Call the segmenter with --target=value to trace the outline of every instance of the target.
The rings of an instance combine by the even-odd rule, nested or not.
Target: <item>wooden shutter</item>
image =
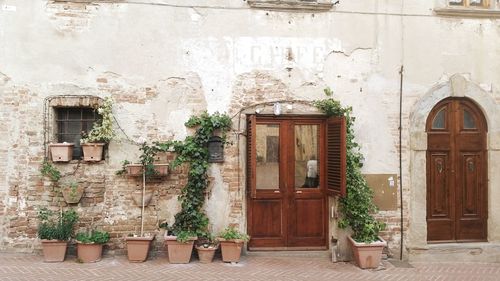
[[[256,174],[256,150],[255,146],[256,142],[256,115],[247,115],[247,164],[246,162],[247,168],[247,192],[251,198],[256,198],[256,186],[255,182]]]
[[[346,176],[347,178],[346,169],[346,121],[344,117],[330,117],[327,121],[326,137],[327,139],[327,151],[326,164],[327,174],[326,178],[327,182],[327,191],[329,195],[343,197],[346,193]]]

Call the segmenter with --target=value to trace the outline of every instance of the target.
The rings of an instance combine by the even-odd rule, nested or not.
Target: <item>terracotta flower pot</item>
[[[189,263],[192,253],[194,241],[197,239],[196,237],[190,238],[190,240],[185,243],[180,242],[176,240],[177,236],[165,236],[165,243],[166,243],[169,260],[170,263],[178,264],[182,264]]]
[[[83,159],[84,161],[97,162],[102,160],[103,152],[103,150],[105,143],[86,143],[81,145],[83,153]]]
[[[88,263],[100,261],[102,256],[102,252],[103,244],[88,244],[77,242],[77,256],[80,261],[84,263]]]
[[[225,240],[219,239],[221,248],[223,262],[239,262],[240,260],[241,252],[244,244],[243,240],[236,239],[234,240]]]
[[[45,262],[64,262],[67,246],[67,241],[53,240],[49,240],[43,239],[42,241],[41,239],[43,253]]]
[[[358,266],[363,269],[370,268],[377,268],[379,265],[381,260],[382,252],[387,243],[383,239],[379,237],[379,241],[374,242],[370,243],[359,243],[355,241],[348,235],[348,239],[351,245],[355,260]]]
[[[147,258],[151,242],[154,238],[154,236],[150,236],[152,237],[127,237],[126,239],[128,260],[131,262],[144,262]]]
[[[213,260],[216,249],[217,251],[217,246],[210,246],[206,248],[202,246],[198,246],[196,247],[200,263],[211,263]]]
[[[65,201],[69,204],[75,204],[79,202],[84,192],[84,187],[83,187],[79,185],[75,188],[70,187],[72,186],[68,186],[61,188],[61,192]]]
[[[125,166],[127,173],[128,176],[142,176],[143,170],[143,166],[140,164],[128,164]],[[154,164],[154,169],[156,172],[156,176],[160,177],[168,175],[168,168],[169,164]]]
[[[133,192],[132,193],[132,198],[136,205],[142,207],[142,190],[137,190]],[[144,197],[144,206],[148,206],[153,196],[153,191],[146,190]]]
[[[74,143],[51,143],[53,144],[49,144],[50,151],[53,163],[54,162],[68,162],[73,159],[72,158],[73,154]]]

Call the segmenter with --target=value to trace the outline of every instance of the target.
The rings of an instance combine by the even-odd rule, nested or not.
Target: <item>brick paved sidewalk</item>
[[[458,281],[487,280],[500,280],[500,264],[474,263],[412,263],[413,268],[397,268],[385,260],[383,266],[377,270],[362,270],[349,263],[331,263],[326,257],[298,257],[290,256],[284,257],[244,256],[239,264],[226,264],[217,259],[211,264],[202,264],[195,260],[188,264],[182,265],[169,264],[166,257],[158,257],[139,264],[129,263],[125,256],[113,257],[107,257],[98,263],[90,264],[77,263],[74,258],[69,258],[63,263],[43,263],[42,256],[0,253],[0,280],[48,280],[52,281],[63,280],[118,280],[122,281],[131,280],[209,280],[264,280],[268,281],[301,280],[319,281],[324,280],[448,280]]]

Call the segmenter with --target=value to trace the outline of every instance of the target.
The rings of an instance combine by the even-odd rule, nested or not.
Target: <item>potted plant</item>
[[[109,143],[115,135],[113,128],[112,98],[108,97],[104,99],[103,104],[97,108],[97,112],[103,119],[93,125],[93,128],[87,133],[82,133],[82,137],[80,141],[83,152],[83,161],[92,161],[96,162],[102,160],[103,150],[105,144]]]
[[[77,254],[78,260],[84,263],[96,262],[101,260],[102,254],[103,245],[109,241],[110,237],[109,232],[103,231],[94,230],[89,233],[82,232],[77,234],[75,239],[77,243]]]
[[[211,263],[213,260],[215,252],[218,248],[218,243],[216,239],[214,239],[213,235],[207,232],[204,236],[199,238],[195,247],[196,247],[200,263]]]
[[[171,235],[167,230],[164,237],[170,263],[179,264],[189,263],[192,253],[194,242],[197,238],[196,233],[189,231],[180,231]]]
[[[71,204],[75,204],[79,202],[84,192],[84,187],[78,184],[74,181],[72,181],[67,185],[61,188],[61,192],[66,203]]]
[[[130,235],[126,237],[127,253],[128,260],[131,262],[144,262],[147,258],[151,243],[154,238],[154,235],[143,235],[139,236],[135,235]]]
[[[74,143],[70,143],[64,142],[62,143],[53,143],[49,144],[49,148],[51,157],[53,162],[68,162],[72,159],[73,155]]]
[[[378,210],[373,201],[373,191],[368,185],[361,172],[363,156],[359,150],[359,146],[354,139],[354,132],[353,127],[355,118],[351,117],[352,107],[343,108],[338,101],[331,98],[332,92],[328,87],[324,91],[328,98],[321,100],[314,101],[312,104],[328,116],[336,116],[345,118],[346,124],[346,196],[339,199],[342,217],[337,224],[341,228],[345,228],[349,227],[352,231],[352,236],[347,238],[350,244],[357,264],[362,268],[377,268],[380,262],[383,249],[386,245],[386,242],[378,236],[379,232],[385,228],[385,224],[376,220],[372,215]]]
[[[135,190],[131,193],[132,197],[133,200],[136,205],[141,207],[144,205],[145,207],[148,206],[152,199],[153,195],[153,191],[151,190],[146,190],[143,194],[143,190],[141,189],[137,189],[139,190]]]
[[[233,227],[228,227],[219,234],[218,239],[220,243],[222,255],[222,260],[225,262],[239,262],[244,242],[246,242],[251,238],[246,234],[242,233]]]
[[[72,236],[74,227],[78,219],[78,214],[72,209],[57,213],[44,207],[39,210],[38,215],[39,222],[38,229],[38,236],[41,240],[44,257],[44,262],[60,262],[64,261],[68,239]]]

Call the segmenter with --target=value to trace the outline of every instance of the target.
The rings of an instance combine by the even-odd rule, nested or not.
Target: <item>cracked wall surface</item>
[[[112,232],[111,252],[123,253],[123,235],[136,231],[139,209],[131,206],[130,192],[137,188],[135,180],[114,176],[124,159],[136,160],[139,154],[136,142],[139,138],[154,140],[182,139],[190,133],[183,124],[191,115],[207,110],[211,112],[246,113],[256,110],[251,105],[277,100],[293,101],[322,99],[324,87],[330,87],[344,106],[352,106],[356,122],[355,133],[365,158],[363,174],[399,174],[399,112],[400,70],[403,65],[402,152],[402,172],[404,228],[407,233],[405,243],[422,246],[422,219],[414,206],[422,203],[420,182],[411,168],[425,161],[411,151],[414,129],[411,117],[428,107],[419,106],[432,88],[448,82],[453,75],[460,74],[490,97],[492,107],[497,109],[500,101],[500,54],[497,47],[500,40],[499,21],[484,19],[441,18],[433,14],[432,9],[443,4],[439,1],[393,1],[361,0],[345,1],[326,12],[296,12],[252,9],[243,1],[221,0],[123,1],[102,2],[28,1],[1,0],[0,11],[0,130],[5,133],[0,138],[0,249],[14,251],[35,251],[40,249],[36,236],[36,208],[45,205],[57,207],[58,197],[51,183],[39,176],[38,167],[44,156],[43,107],[44,97],[63,94],[110,96],[116,101],[114,112],[120,125],[118,140],[110,144],[106,161],[98,165],[60,165],[68,173],[75,169],[83,182],[89,182],[80,210],[96,215],[96,221]],[[226,148],[226,163],[210,167],[211,189],[206,208],[217,230],[228,224],[238,225],[244,231],[246,226],[245,185],[245,137],[234,133],[230,139],[236,144]],[[177,197],[186,177],[182,170],[176,172],[165,182],[153,184],[154,194],[152,205],[146,212],[148,231],[157,232],[157,220],[171,220],[178,207]],[[399,220],[400,210],[379,212],[378,216],[389,225],[383,235],[389,242],[391,255],[399,252],[401,226]],[[500,127],[489,127],[489,143],[500,144]],[[233,119],[235,132],[244,133],[244,121],[237,114]],[[291,113],[304,114],[317,113],[314,108],[296,106]],[[489,212],[498,212],[496,193],[491,192]],[[489,219],[490,232],[500,228],[500,220]],[[489,167],[499,166],[493,152],[490,156]],[[492,232],[489,237],[492,243],[500,243],[500,238]],[[330,233],[336,233],[335,220],[330,220]],[[489,190],[495,190],[492,176]],[[424,133],[419,127],[416,135]],[[489,121],[496,116],[486,116]],[[155,247],[161,249],[160,241]]]

